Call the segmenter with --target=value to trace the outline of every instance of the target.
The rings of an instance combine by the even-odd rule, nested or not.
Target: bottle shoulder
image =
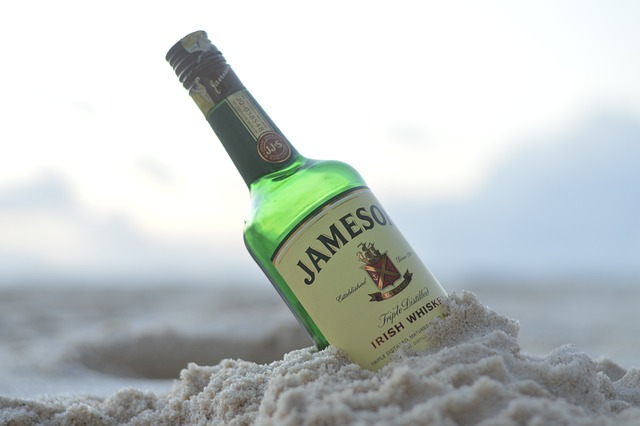
[[[354,188],[367,186],[365,182],[358,172],[349,164],[332,160],[319,160],[303,159],[292,166],[290,170],[286,170],[266,176],[251,184],[251,207],[245,226],[245,239],[260,239],[269,246],[278,244],[280,239],[318,207],[341,193]]]
[[[333,160],[316,160],[304,158],[296,162],[289,168],[267,175],[251,184],[250,189],[252,201],[252,207],[260,208],[262,203],[266,202],[271,203],[277,201],[302,202],[315,199],[319,196],[326,195],[330,197],[342,191],[361,186],[366,186],[365,181],[353,167],[346,163]]]

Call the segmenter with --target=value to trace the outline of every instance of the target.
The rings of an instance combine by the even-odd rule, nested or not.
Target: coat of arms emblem
[[[387,252],[382,253],[375,247],[374,243],[367,243],[365,242],[358,245],[361,249],[357,254],[358,258],[365,264],[363,268],[367,273],[378,289],[383,290],[369,295],[371,297],[370,301],[380,301],[388,299],[403,291],[411,281],[413,275],[407,270],[402,276],[391,259],[388,257]],[[395,284],[400,278],[404,278],[402,282],[396,285]]]

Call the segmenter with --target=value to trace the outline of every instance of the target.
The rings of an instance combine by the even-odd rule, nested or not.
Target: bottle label
[[[275,131],[264,116],[254,104],[244,91],[239,91],[228,96],[227,101],[232,110],[248,131],[256,142],[256,146],[259,154],[262,159],[270,163],[280,163],[289,159],[292,152],[291,147],[284,137]]]
[[[395,351],[401,346],[417,350],[425,349],[428,345],[423,332],[432,319],[440,315],[446,293],[415,253],[370,191],[365,187],[345,193],[321,207],[290,234],[273,255],[272,262],[330,344],[343,350],[355,362],[366,368],[375,370],[387,363]]]

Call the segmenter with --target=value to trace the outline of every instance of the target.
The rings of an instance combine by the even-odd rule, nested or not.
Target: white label
[[[439,315],[446,293],[418,257],[368,189],[358,189],[330,203],[298,227],[281,246],[273,257],[273,263],[330,344],[343,350],[356,362],[366,368],[377,369],[386,364],[393,353],[403,344],[419,351],[429,346],[422,332],[433,318]]]

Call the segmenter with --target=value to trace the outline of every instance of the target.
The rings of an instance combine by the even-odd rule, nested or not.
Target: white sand
[[[225,359],[212,366],[186,365],[170,389],[162,390],[167,381],[159,382],[159,390],[143,390],[138,387],[120,388],[107,395],[91,396],[85,392],[63,392],[29,397],[11,396],[0,397],[0,424],[17,425],[48,424],[131,425],[216,424],[312,425],[379,424],[408,425],[424,424],[447,425],[640,425],[640,368],[625,369],[606,359],[595,361],[570,345],[559,347],[543,357],[522,353],[517,337],[519,325],[482,305],[473,293],[464,292],[449,298],[447,317],[434,323],[426,332],[433,343],[433,350],[422,354],[399,354],[396,360],[375,374],[352,364],[333,349],[318,352],[310,348],[289,351],[283,358],[266,364],[238,359]],[[70,365],[76,362],[75,373],[85,378],[93,376],[78,371],[77,363],[89,364],[111,378],[126,372],[117,368],[118,363],[149,377],[162,376],[157,366],[144,371],[145,359],[153,366],[153,351],[163,351],[162,342],[192,345],[195,340],[201,346],[186,348],[187,357],[195,352],[216,350],[199,339],[181,337],[167,330],[155,334],[155,340],[144,334],[152,349],[127,351],[126,339],[107,338],[108,344],[86,344],[70,354],[63,351],[59,354]],[[252,339],[272,356],[290,345],[305,344],[297,330],[284,318],[276,329],[259,328],[253,336],[228,336],[243,348]],[[253,323],[267,311],[255,312],[253,317],[245,310],[242,317]],[[255,356],[256,351],[247,351],[246,356]],[[231,348],[228,339],[223,346]],[[193,303],[208,303],[194,299]]]

